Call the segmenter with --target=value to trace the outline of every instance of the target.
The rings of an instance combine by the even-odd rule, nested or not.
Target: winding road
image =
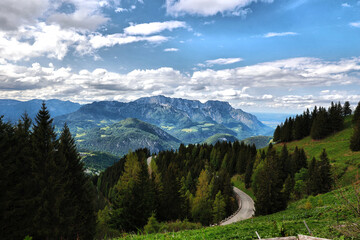
[[[235,213],[226,219],[222,220],[220,224],[221,225],[227,225],[233,223],[251,218],[255,213],[255,211],[254,202],[252,198],[244,192],[239,189],[233,186],[233,190],[236,195],[236,200],[237,198],[239,208],[238,209]],[[147,158],[147,164],[149,168],[149,172],[151,173],[151,169],[150,164],[152,160],[152,157],[148,157],[150,158]]]
[[[236,211],[234,215],[233,215],[229,218],[221,222],[220,225],[227,225],[236,222],[248,219],[252,217],[255,213],[255,211],[254,202],[252,198],[244,192],[239,189],[235,187],[232,188],[234,192],[237,196],[239,207],[238,211]]]

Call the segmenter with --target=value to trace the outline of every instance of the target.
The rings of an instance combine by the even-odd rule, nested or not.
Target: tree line
[[[333,101],[328,109],[323,107],[319,107],[315,106],[312,112],[308,109],[301,114],[294,117],[286,118],[285,122],[277,126],[274,133],[273,140],[276,142],[289,142],[295,140],[299,140],[305,137],[310,136],[315,140],[323,139],[329,135],[342,130],[344,126],[344,120],[346,116],[351,115],[352,111],[350,107],[350,103],[346,101],[343,107],[340,102],[334,104]]]
[[[257,215],[264,215],[274,213],[286,209],[287,205],[290,200],[297,200],[302,198],[305,194],[310,195],[315,195],[328,192],[332,189],[333,184],[333,180],[331,172],[331,166],[325,150],[325,148],[320,156],[320,160],[312,159],[309,164],[304,150],[296,147],[293,153],[290,154],[285,144],[282,148],[280,152],[276,151],[270,143],[267,151],[261,149],[256,160],[252,180],[252,187],[256,198],[255,205]]]
[[[22,239],[26,236],[31,236],[35,239],[93,239],[96,221],[94,210],[94,188],[84,172],[84,168],[76,149],[75,143],[66,124],[58,138],[55,133],[51,118],[45,104],[43,104],[35,119],[34,125],[26,113],[16,124],[6,123],[0,118],[0,186],[1,191],[0,198],[0,239]]]

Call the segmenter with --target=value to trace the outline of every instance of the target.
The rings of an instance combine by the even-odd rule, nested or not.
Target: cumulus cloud
[[[266,38],[277,37],[287,36],[291,36],[298,35],[298,33],[294,32],[270,32],[266,34],[262,37]]]
[[[103,1],[95,0],[66,0],[75,6],[75,11],[71,13],[56,12],[47,18],[47,22],[54,22],[61,25],[64,28],[73,28],[89,30],[95,30],[101,25],[107,22],[110,18],[105,17],[101,11],[101,7],[105,6],[109,3]]]
[[[10,32],[0,31],[0,56],[4,59],[14,61],[25,60],[29,60],[32,58],[45,56],[51,58],[62,60],[72,48],[77,53],[81,55],[94,55],[96,50],[100,48],[128,44],[136,42],[145,42],[157,44],[167,41],[168,37],[159,35],[145,36],[131,36],[124,34],[117,34],[103,35],[99,33],[84,34],[73,29],[64,29],[57,25],[52,24],[38,23],[37,25],[31,26],[20,27],[18,31],[14,32]]]
[[[103,69],[97,69],[90,71],[85,69],[75,73],[71,68],[55,68],[52,64],[45,66],[35,63],[29,67],[8,63],[5,59],[0,59],[0,95],[4,98],[10,98],[24,100],[35,98],[58,98],[81,102],[87,102],[109,100],[129,101],[141,97],[162,94],[172,97],[180,97],[192,99],[207,100],[214,99],[228,101],[234,106],[239,108],[250,106],[261,108],[287,108],[303,110],[304,108],[319,105],[327,106],[330,101],[347,100],[354,104],[360,100],[359,94],[339,89],[357,89],[360,81],[360,75],[356,74],[360,72],[360,58],[345,59],[338,61],[326,61],[314,58],[295,58],[263,63],[230,69],[216,70],[207,69],[189,74],[167,67],[155,69],[134,70],[126,74],[121,74]],[[289,89],[293,87],[300,89],[323,89],[326,85],[325,89],[311,95],[289,94]]]
[[[343,7],[347,7],[345,8],[351,7],[351,5],[347,3],[342,3],[341,6]]]
[[[124,29],[124,32],[129,35],[150,35],[159,33],[163,31],[168,30],[172,31],[173,29],[182,28],[187,28],[187,24],[185,22],[181,21],[168,21],[164,22],[154,22],[138,24],[134,24]]]
[[[211,60],[207,60],[206,63],[207,66],[220,65],[226,65],[236,63],[244,60],[241,58],[219,58],[217,59]]]
[[[81,49],[81,45],[87,41],[85,36],[80,34],[73,30],[66,29],[62,29],[57,25],[48,25],[44,23],[39,23],[34,26],[21,27],[17,32],[4,32],[0,31],[0,55],[6,59],[16,61],[24,59],[25,61],[35,57],[46,56],[49,58],[55,58],[61,60],[67,53],[70,46],[79,46],[79,50]]]
[[[36,19],[41,16],[47,9],[49,4],[47,0],[0,0],[0,29],[5,30],[15,30],[19,27],[24,24],[30,24],[36,22]]]
[[[257,0],[214,0],[210,1],[198,0],[166,0],[166,5],[165,3],[166,9],[168,14],[175,16],[179,16],[187,14],[193,15],[210,16],[218,14],[216,13],[226,14],[241,15],[244,7],[248,6],[252,3],[257,2]],[[259,0],[262,2],[272,3],[274,0]]]

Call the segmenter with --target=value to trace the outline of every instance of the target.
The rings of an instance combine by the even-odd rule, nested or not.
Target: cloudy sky
[[[0,98],[22,100],[55,98],[83,103],[104,100],[130,101],[145,96],[161,95],[206,101],[211,99],[229,101],[234,107],[253,112],[299,112],[316,104],[326,106],[332,101],[350,101],[353,105],[360,100],[360,0],[16,0],[0,0]]]

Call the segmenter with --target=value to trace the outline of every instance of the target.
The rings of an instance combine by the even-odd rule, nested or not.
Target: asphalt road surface
[[[241,204],[241,208],[239,212],[231,218],[224,222],[219,225],[227,225],[236,222],[248,219],[252,217],[255,213],[254,208],[255,210],[254,203],[254,202],[250,196],[249,196],[244,192],[235,187],[233,187],[233,191],[240,197]]]

